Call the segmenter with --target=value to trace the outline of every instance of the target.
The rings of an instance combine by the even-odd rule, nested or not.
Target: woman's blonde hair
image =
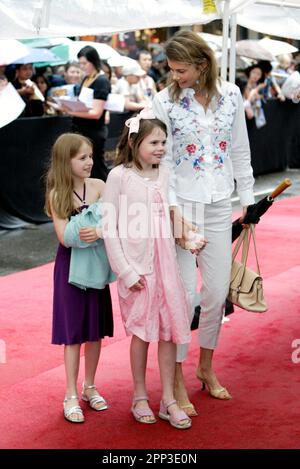
[[[218,94],[217,86],[218,76],[218,68],[214,53],[212,49],[208,45],[198,34],[191,31],[184,30],[176,33],[166,44],[165,48],[167,57],[169,60],[197,66],[204,64],[205,68],[199,74],[199,89],[204,91],[207,93],[208,101],[210,101],[213,96]],[[177,82],[170,77],[169,84],[171,97],[174,101],[178,100],[181,90]]]
[[[122,164],[126,167],[130,167],[134,164],[138,169],[142,169],[139,159],[139,148],[143,140],[149,135],[150,135],[153,129],[158,127],[167,135],[167,129],[165,124],[161,120],[154,118],[156,119],[140,119],[139,132],[129,134],[129,128],[125,126],[120,140],[117,147],[116,157],[115,162],[115,166]]]
[[[52,218],[51,208],[52,206],[58,217],[64,219],[69,218],[74,210],[73,195],[73,184],[70,160],[78,154],[83,144],[85,143],[92,148],[92,144],[89,139],[81,135],[73,133],[66,133],[61,135],[55,142],[52,148],[50,164],[46,176],[46,192],[45,211],[48,216]]]

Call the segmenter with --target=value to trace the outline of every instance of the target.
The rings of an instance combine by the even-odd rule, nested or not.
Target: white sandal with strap
[[[69,397],[66,396],[63,402],[63,404],[64,418],[68,421],[74,423],[83,423],[85,419],[81,408],[79,405],[75,405],[69,408],[66,408],[66,403],[71,400],[75,399],[79,400],[77,395],[73,395]],[[78,414],[79,418],[70,417],[74,414]]]
[[[92,385],[86,385],[83,381],[82,392],[82,400],[89,403],[90,407],[96,411],[100,411],[108,409],[108,406],[105,400],[99,393],[91,396],[92,397],[88,397],[85,392],[86,390],[90,389],[97,390],[96,386],[94,384]],[[101,404],[105,404],[99,408],[98,405]]]
[[[139,422],[145,424],[152,424],[157,422],[154,415],[152,410],[148,407],[144,408],[136,408],[136,404],[140,401],[149,401],[149,400],[148,396],[142,396],[138,397],[134,397],[133,400],[132,404],[131,411],[135,419]],[[147,420],[144,418],[148,418]]]

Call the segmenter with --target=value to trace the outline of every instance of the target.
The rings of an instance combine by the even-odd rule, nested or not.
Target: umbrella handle
[[[269,201],[271,201],[281,193],[287,188],[292,185],[292,183],[290,179],[287,178],[279,184],[270,195],[268,198]]]

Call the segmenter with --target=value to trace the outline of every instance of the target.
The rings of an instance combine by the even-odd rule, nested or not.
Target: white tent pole
[[[229,19],[229,14],[230,0],[225,0],[225,2],[223,12],[223,36],[222,49],[221,70],[221,78],[224,80],[228,79],[227,78],[227,69],[228,47],[228,41]]]
[[[231,15],[230,20],[230,54],[229,75],[229,81],[233,83],[235,82],[236,64],[236,42],[237,22],[237,18],[236,13],[235,13]]]

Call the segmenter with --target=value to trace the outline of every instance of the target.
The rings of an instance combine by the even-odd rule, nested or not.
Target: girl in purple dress
[[[85,288],[84,290],[68,283],[71,253],[71,248],[66,247],[64,241],[65,230],[71,216],[78,214],[85,208],[99,200],[102,196],[105,184],[102,180],[89,178],[93,165],[92,145],[89,139],[77,134],[68,133],[60,136],[53,145],[50,167],[47,175],[46,212],[52,218],[59,243],[54,270],[53,325],[52,344],[64,344],[64,357],[66,376],[66,393],[64,401],[64,416],[69,422],[80,423],[84,422],[84,416],[78,400],[77,383],[80,360],[80,345],[85,342],[85,378],[82,391],[82,399],[89,403],[90,407],[98,411],[107,409],[107,404],[105,400],[98,392],[94,383],[95,375],[99,359],[101,346],[101,339],[105,336],[113,336],[113,323],[110,290],[107,284],[104,289]],[[101,231],[95,227],[80,228],[79,237],[81,241],[92,244],[101,237]]]

